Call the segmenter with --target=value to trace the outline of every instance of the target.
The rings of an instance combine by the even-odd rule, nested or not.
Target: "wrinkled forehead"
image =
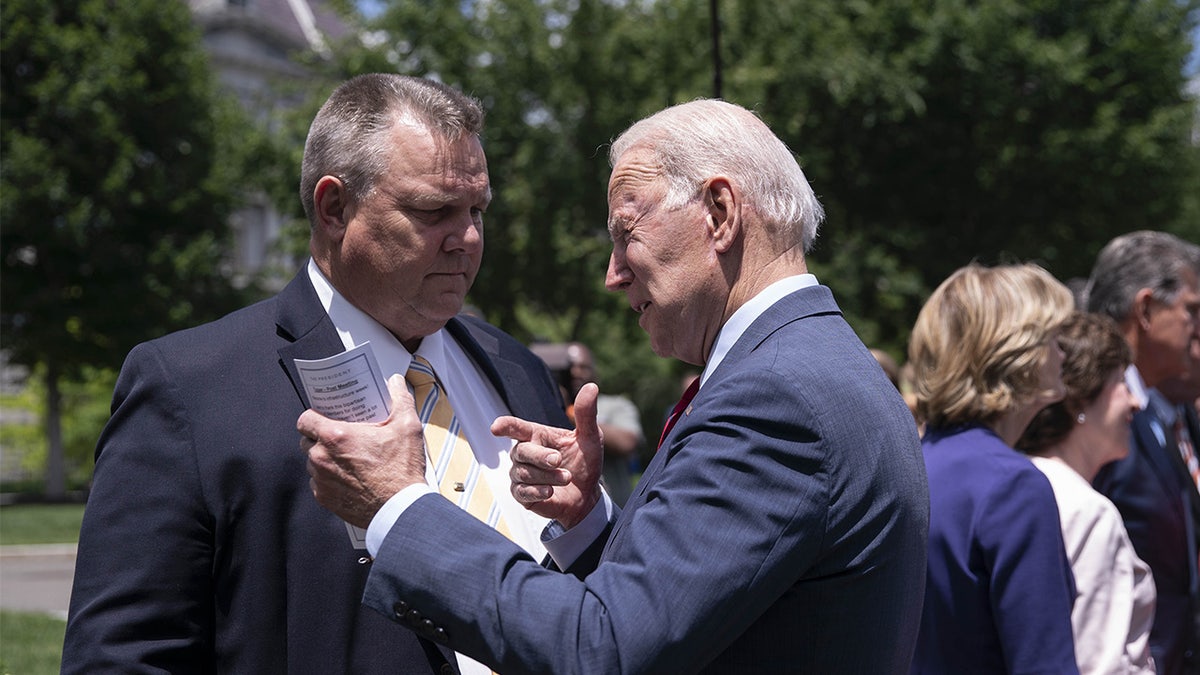
[[[620,156],[614,165],[608,185],[608,197],[610,209],[623,202],[638,198],[650,190],[662,190],[663,172],[662,164],[658,161],[653,152],[646,148],[632,148]]]
[[[448,202],[463,198],[490,200],[491,192],[486,159],[479,136],[466,134],[453,139],[425,126],[398,124],[393,128],[389,149],[392,154],[389,169],[392,179],[401,182],[421,184],[420,192],[430,200]]]

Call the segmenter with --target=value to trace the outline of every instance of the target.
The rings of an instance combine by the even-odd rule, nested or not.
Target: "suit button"
[[[422,619],[422,615],[418,611],[414,609],[410,609],[405,615],[404,620],[410,624],[416,624]]]
[[[403,619],[403,615],[408,611],[409,605],[403,601],[398,601],[393,606],[393,612],[396,619],[399,620]]]
[[[456,675],[454,668],[448,663],[444,663],[439,669],[440,675]]]
[[[438,627],[433,630],[431,638],[433,641],[443,644],[447,642],[448,638],[447,634],[444,628]]]

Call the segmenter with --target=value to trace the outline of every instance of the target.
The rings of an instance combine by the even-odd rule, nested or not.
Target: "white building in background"
[[[324,0],[186,0],[203,34],[203,40],[219,82],[233,92],[255,119],[264,124],[271,124],[279,110],[295,104],[294,91],[309,75],[302,63],[302,58],[328,54],[329,45],[347,34],[349,29]],[[273,278],[267,282],[281,288],[300,262],[288,259],[276,246],[287,220],[276,210],[264,193],[251,196],[250,203],[234,215],[231,222],[234,238],[233,266],[236,277],[244,279],[266,268],[286,271],[282,278]]]

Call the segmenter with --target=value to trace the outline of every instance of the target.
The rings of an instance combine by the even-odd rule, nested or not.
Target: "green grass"
[[[0,675],[52,675],[59,672],[66,622],[44,614],[0,610]],[[20,504],[0,507],[0,545],[77,543],[83,511],[82,504]]]
[[[82,504],[23,504],[0,507],[0,545],[73,543],[77,542],[84,508]]]
[[[0,610],[0,675],[55,675],[60,669],[62,648],[66,625],[64,621],[42,614],[7,611]]]

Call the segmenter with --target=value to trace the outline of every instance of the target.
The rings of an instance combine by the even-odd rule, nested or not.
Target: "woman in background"
[[[1074,305],[1069,290],[1038,266],[1025,264],[988,268],[974,263],[955,272],[936,289],[920,312],[911,337],[910,353],[918,411],[927,426],[922,442],[930,489],[930,522],[926,596],[912,673],[1078,673],[1069,618],[1075,589],[1062,538],[1054,494],[1046,477],[1013,446],[1038,411],[1062,397],[1061,367],[1063,355],[1055,339],[1060,325],[1070,316]]]
[[[1077,313],[1065,324],[1058,340],[1065,353],[1063,369],[1064,399],[1040,411],[1016,446],[1033,456],[1033,463],[1048,477],[1056,496],[1066,550],[1073,571],[1077,595],[1071,615],[1077,660],[1082,674],[1140,674],[1156,672],[1148,642],[1155,611],[1155,588],[1150,568],[1135,554],[1117,508],[1090,485],[1101,466],[1127,456],[1131,420],[1137,405],[1126,386],[1123,374],[1131,359],[1129,347],[1112,320],[1104,315]]]

